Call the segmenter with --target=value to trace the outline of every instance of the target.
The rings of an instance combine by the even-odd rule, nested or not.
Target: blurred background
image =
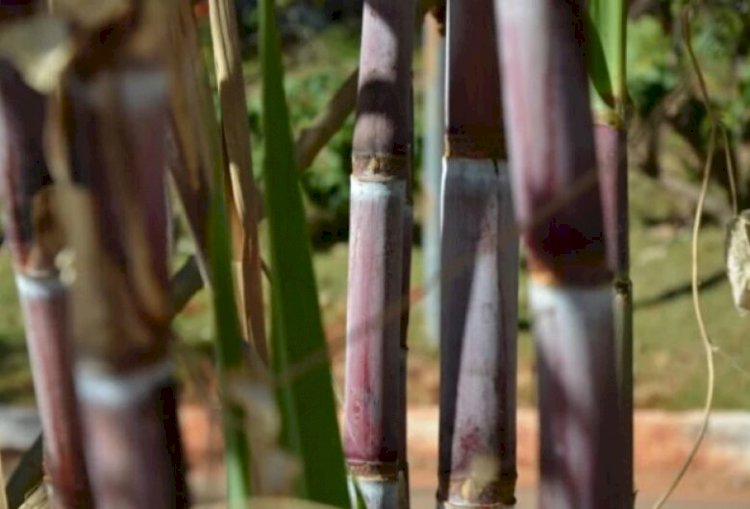
[[[632,0],[628,30],[628,79],[631,102],[629,181],[631,202],[632,275],[635,293],[635,375],[637,482],[645,502],[665,487],[687,452],[700,422],[696,410],[703,404],[706,381],[705,362],[692,309],[690,290],[690,232],[702,168],[708,151],[709,122],[682,44],[679,11],[683,0]],[[714,0],[694,19],[694,43],[712,99],[730,131],[730,146],[720,143],[714,157],[714,170],[700,243],[700,269],[704,310],[710,332],[719,350],[717,359],[716,414],[708,444],[678,492],[674,507],[750,507],[750,394],[750,326],[735,312],[724,271],[724,226],[732,214],[727,174],[727,157],[735,164],[741,210],[750,206],[750,0]],[[423,44],[427,34],[421,33],[414,56],[415,125],[414,165],[416,225],[412,286],[416,289],[410,328],[409,388],[411,453],[415,489],[430,505],[434,483],[439,374],[435,308],[426,306],[436,287],[429,275],[435,261],[423,254],[435,240],[426,227],[434,200],[425,173],[427,160],[428,132],[440,127],[426,120],[425,97],[430,85],[438,44]],[[289,0],[278,2],[286,68],[286,89],[294,133],[309,125],[358,63],[361,0]],[[302,180],[319,293],[336,379],[336,393],[341,396],[346,305],[348,213],[351,142],[354,120],[351,116],[304,174]],[[202,291],[175,322],[176,350],[182,378],[182,397],[196,408],[188,416],[188,450],[210,456],[215,440],[205,438],[211,427],[220,425],[212,416],[212,328],[208,298]],[[20,409],[33,406],[34,395],[8,251],[0,249],[0,404],[34,421]],[[529,503],[535,477],[536,437],[534,357],[522,283],[519,349],[519,438],[521,503]],[[237,0],[256,170],[260,168],[259,68],[256,1]],[[175,232],[175,264],[192,252],[192,242],[183,227]]]

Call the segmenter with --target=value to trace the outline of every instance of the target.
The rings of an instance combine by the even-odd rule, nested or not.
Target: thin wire
[[[705,437],[709,424],[714,395],[715,383],[715,361],[714,357],[715,347],[708,333],[701,307],[699,284],[698,244],[703,210],[712,168],[713,157],[716,149],[717,130],[719,126],[717,119],[711,108],[708,94],[700,67],[692,47],[690,23],[690,7],[686,7],[682,15],[682,23],[684,43],[699,82],[703,101],[710,114],[712,123],[709,141],[709,148],[705,164],[700,195],[696,208],[692,234],[691,251],[691,275],[692,297],[694,310],[700,333],[701,339],[705,352],[708,381],[701,426],[694,444],[684,463],[665,493],[654,505],[652,509],[658,509],[662,508],[679,484],[693,461]]]

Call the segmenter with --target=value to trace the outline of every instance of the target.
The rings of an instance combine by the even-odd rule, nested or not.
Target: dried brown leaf
[[[745,210],[731,221],[727,229],[726,252],[726,265],[728,278],[730,282],[734,304],[740,314],[745,316],[750,310],[750,210]]]
[[[45,15],[39,15],[14,22],[0,28],[0,56],[10,61],[18,70],[24,79],[31,87],[44,94],[51,92],[59,82],[62,74],[73,59],[75,51],[75,46],[72,34],[65,22],[58,18]]]

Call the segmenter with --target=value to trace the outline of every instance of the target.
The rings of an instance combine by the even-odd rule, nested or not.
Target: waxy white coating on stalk
[[[399,494],[401,487],[401,482],[394,480],[385,480],[369,479],[365,477],[359,477],[349,476],[348,483],[350,497],[353,509],[365,509],[357,505],[360,498],[364,503],[364,508],[399,508]]]
[[[153,397],[154,390],[162,387],[173,379],[174,369],[172,362],[168,360],[127,373],[117,374],[103,372],[95,367],[84,364],[79,364],[76,369],[76,386],[79,397],[86,402],[112,408],[128,407]]]
[[[16,275],[16,284],[18,292],[21,297],[32,299],[50,297],[60,294],[67,291],[66,286],[57,278],[40,278],[18,273]]]
[[[345,450],[349,461],[373,463],[380,461],[379,454],[383,447],[392,447],[395,455],[398,447],[399,421],[394,418],[399,409],[399,371],[401,312],[403,219],[405,203],[406,184],[403,180],[365,181],[353,176],[351,180],[351,218],[348,297],[345,408]],[[394,416],[386,415],[392,411]]]
[[[515,482],[515,442],[517,301],[519,246],[507,165],[501,161],[455,158],[447,158],[444,163],[442,234],[442,286],[441,365],[441,434],[440,473],[442,483],[438,501],[447,507],[465,506],[480,507],[497,504],[501,494],[512,493]],[[474,467],[483,459],[488,459],[497,471],[476,473]],[[480,499],[495,498],[492,502],[478,503]],[[487,486],[481,486],[481,477]]]
[[[529,300],[534,319],[534,330],[537,343],[540,409],[541,451],[540,507],[562,509],[597,509],[604,499],[618,500],[618,480],[614,472],[607,472],[606,460],[623,440],[618,431],[619,418],[616,384],[606,388],[600,382],[614,375],[612,287],[556,287],[532,281],[529,288]]]
[[[137,111],[140,109],[149,109],[162,103],[168,91],[168,80],[166,74],[160,69],[158,70],[149,70],[127,71],[118,76],[118,82],[121,89],[123,104],[125,108],[131,111]]]

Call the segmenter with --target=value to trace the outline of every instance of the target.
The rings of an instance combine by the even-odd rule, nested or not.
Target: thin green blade
[[[588,5],[588,24],[587,29],[589,69],[592,85],[592,103],[599,113],[605,113],[612,112],[622,116],[622,107],[627,95],[626,84],[626,24],[627,0],[589,0]]]
[[[260,7],[261,61],[263,81],[263,108],[262,115],[264,152],[263,173],[269,230],[271,261],[272,299],[274,322],[274,361],[283,409],[285,439],[295,450],[304,466],[300,495],[314,501],[342,507],[349,506],[342,448],[336,413],[330,368],[318,302],[307,229],[294,157],[295,153],[290,127],[283,82],[282,58],[275,17],[274,0],[261,0]]]
[[[214,171],[214,180],[209,229],[209,257],[213,278],[212,300],[217,338],[216,351],[223,405],[223,424],[225,444],[225,460],[227,472],[228,507],[232,509],[245,509],[250,492],[250,466],[249,447],[244,427],[244,413],[242,408],[228,400],[225,393],[226,383],[232,372],[238,371],[243,364],[242,340],[234,297],[234,291],[231,270],[231,257],[226,200],[221,170],[218,166]]]

